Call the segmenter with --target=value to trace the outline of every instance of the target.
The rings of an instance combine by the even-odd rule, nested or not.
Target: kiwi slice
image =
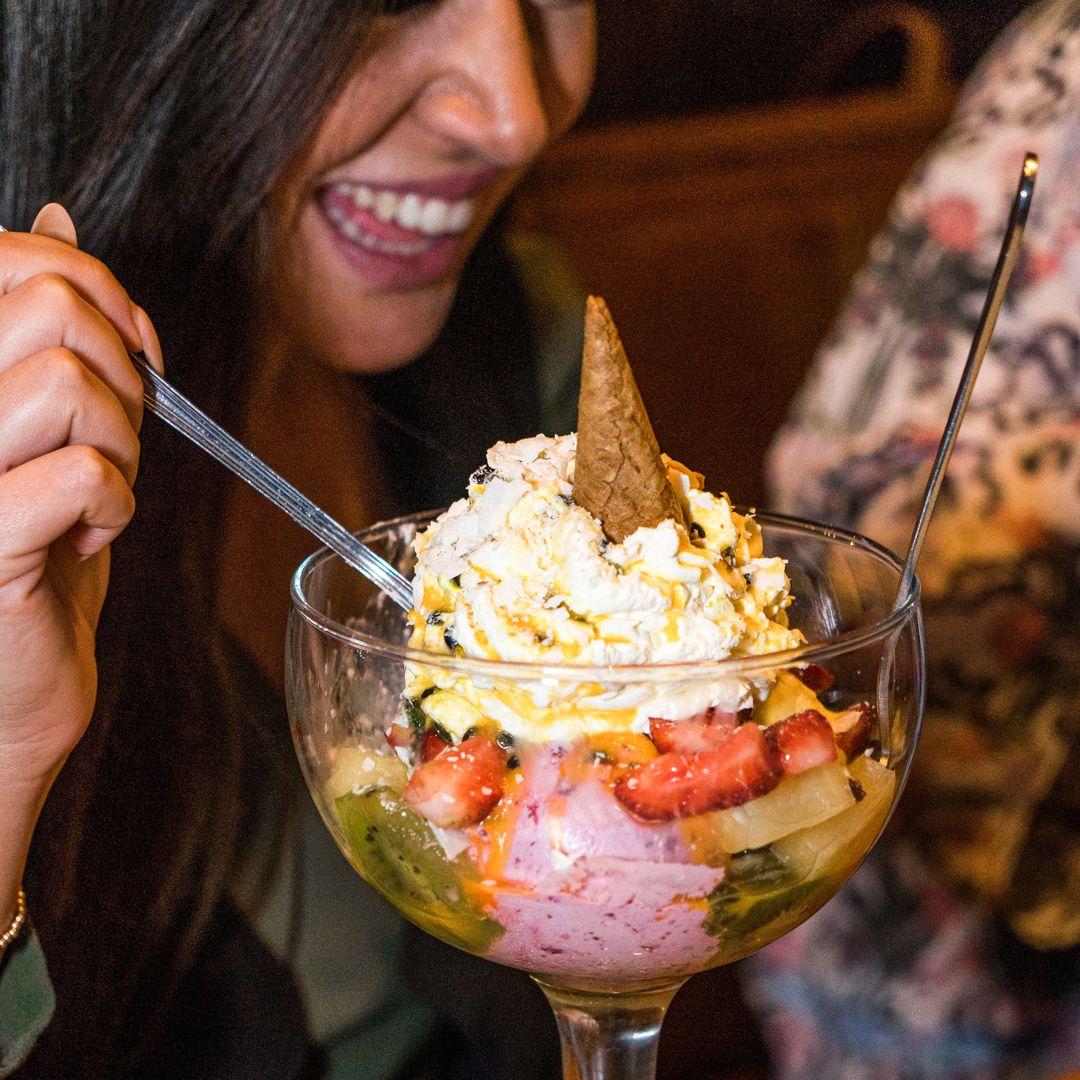
[[[485,953],[503,932],[502,927],[470,900],[464,883],[479,877],[464,855],[450,861],[427,823],[388,788],[375,788],[360,794],[347,793],[334,802],[341,826],[358,870],[375,889],[423,929],[457,947],[476,953]]]
[[[784,916],[799,910],[824,883],[820,880],[805,880],[789,862],[778,857],[768,847],[734,856],[731,860],[726,876],[708,896],[709,908],[704,924],[707,931],[715,936],[732,939],[749,938],[765,927]]]

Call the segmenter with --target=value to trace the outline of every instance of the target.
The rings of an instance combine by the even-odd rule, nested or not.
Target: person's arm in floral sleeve
[[[920,567],[928,629],[929,695],[922,740],[898,822],[852,885],[824,913],[754,964],[753,991],[768,1015],[781,1075],[904,1076],[1039,1075],[1039,1050],[1059,1069],[1080,1060],[1075,1034],[1080,1005],[1076,958],[1080,935],[1080,841],[1076,828],[1080,718],[1080,6],[1059,0],[1033,8],[1011,29],[968,89],[949,130],[904,190],[771,455],[771,475],[782,509],[856,528],[903,553],[987,289],[1025,150],[1040,153],[1040,176],[1022,256],[965,422]],[[846,985],[861,1033],[847,1041],[834,1031]],[[1033,989],[1021,983],[1027,960],[1046,949],[1059,951]]]

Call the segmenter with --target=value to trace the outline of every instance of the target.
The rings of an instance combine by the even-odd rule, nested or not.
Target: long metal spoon
[[[155,371],[142,352],[129,354],[144,383],[145,407],[187,438],[273,503],[407,611],[412,607],[411,585],[400,573],[234,438]]]
[[[916,569],[928,528],[962,421],[967,410],[981,365],[988,348],[1017,258],[1030,207],[1038,166],[1038,156],[1029,152],[1025,158],[1005,235],[978,325],[926,487],[918,518],[909,547],[903,575],[894,608],[900,607],[908,599],[916,577]]]
[[[1025,158],[1002,245],[992,277],[988,293],[926,487],[894,606],[896,611],[909,600],[916,581],[916,569],[929,525],[961,424],[968,407],[976,379],[990,342],[1010,278],[1014,269],[1029,211],[1038,167],[1038,156],[1029,152]],[[889,690],[896,648],[899,638],[899,633],[887,642],[878,671],[877,687],[878,713],[883,746],[890,745],[887,728]]]
[[[147,409],[183,435],[273,503],[407,611],[412,608],[412,590],[410,584],[398,571],[234,438],[157,373],[142,353],[133,353],[131,358],[144,383],[144,399]]]

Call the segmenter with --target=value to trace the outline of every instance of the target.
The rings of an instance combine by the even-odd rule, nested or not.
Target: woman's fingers
[[[0,475],[67,444],[80,444],[94,447],[118,468],[129,485],[134,483],[139,457],[139,444],[136,432],[116,395],[68,349],[54,348],[33,355],[0,373]]]
[[[163,373],[163,358],[157,335],[145,311],[133,302],[105,265],[98,260],[78,250],[75,227],[66,211],[58,204],[48,204],[38,214],[31,233],[0,232],[0,296],[11,291],[30,278],[42,273],[52,272],[64,277],[85,300],[99,310],[116,328],[128,351],[143,351],[158,371]]]
[[[0,588],[4,588],[39,569],[49,546],[79,526],[71,539],[81,557],[99,553],[123,531],[134,513],[134,494],[120,471],[94,448],[75,444],[31,460],[0,477]]]
[[[32,234],[50,237],[78,249],[78,238],[74,223],[65,208],[60,203],[49,203],[40,210],[30,230]],[[163,358],[158,337],[148,314],[140,306],[132,304],[132,312],[135,326],[143,343],[143,349],[147,358],[160,374],[164,374]]]
[[[53,202],[45,205],[36,216],[30,230],[31,234],[49,236],[74,248],[78,247],[77,233],[73,222],[66,210],[61,204]]]
[[[0,299],[0,373],[32,354],[51,348],[67,349],[77,355],[94,374],[109,386],[119,399],[136,430],[141,423],[143,408],[143,384],[131,361],[125,345],[110,322],[75,290],[65,278],[54,272],[44,272],[28,279]]]
[[[0,234],[0,588],[20,579],[37,580],[51,544],[61,539],[83,557],[103,550],[127,524],[135,507],[131,489],[140,456],[137,432],[143,414],[143,386],[128,354],[142,349],[160,371],[161,353],[152,324],[103,264],[78,250],[74,225],[63,207],[50,203],[37,215],[31,234]]]
[[[99,311],[117,329],[128,351],[141,351],[145,344],[136,322],[135,307],[126,292],[102,262],[53,237],[23,233],[2,233],[0,237],[0,294],[7,294],[38,274],[52,273],[65,278],[80,296]]]
[[[144,309],[136,305],[134,309],[135,322],[139,329],[144,343],[144,354],[156,371],[161,375],[165,374],[162,349],[155,329],[149,316]]]

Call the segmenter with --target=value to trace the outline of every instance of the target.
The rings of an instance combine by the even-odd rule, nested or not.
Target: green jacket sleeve
[[[0,961],[0,1078],[7,1077],[25,1060],[36,1040],[51,1020],[55,1005],[55,999],[40,943],[29,924]]]

